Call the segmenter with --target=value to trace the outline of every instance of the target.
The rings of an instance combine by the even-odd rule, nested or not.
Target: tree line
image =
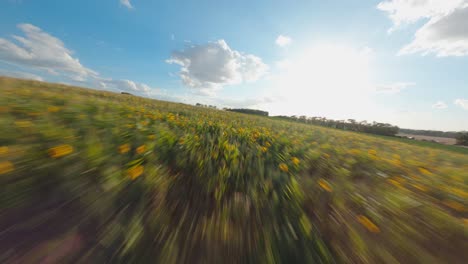
[[[457,134],[457,138],[456,136],[457,141],[457,145],[461,145],[468,146],[468,132],[460,132],[458,133]]]
[[[389,136],[394,136],[399,133],[399,127],[386,123],[374,122],[370,123],[366,121],[357,121],[353,119],[341,120],[335,120],[322,117],[293,116],[276,116],[275,118],[310,124],[333,128],[351,131],[367,133]]]
[[[236,109],[224,108],[225,111],[228,111],[241,113],[254,115],[265,116],[269,116],[269,112],[260,110],[250,109]]]

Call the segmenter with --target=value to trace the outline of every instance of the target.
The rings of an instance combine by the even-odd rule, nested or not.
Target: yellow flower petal
[[[284,172],[288,172],[289,168],[288,167],[285,163],[281,163],[279,166],[279,169]]]
[[[14,167],[13,163],[10,162],[10,161],[6,161],[4,162],[0,162],[0,175],[3,174],[4,174],[14,171]]]
[[[371,232],[374,233],[379,233],[380,231],[380,229],[369,219],[365,216],[363,215],[359,215],[357,218],[359,223],[360,223],[367,229]]]
[[[145,145],[143,145],[139,146],[136,150],[137,154],[141,154],[145,152],[146,148]]]
[[[119,153],[123,154],[129,152],[130,150],[130,145],[128,144],[123,144],[119,146]]]
[[[65,144],[64,145],[60,145],[49,149],[48,152],[49,156],[53,158],[57,158],[65,156],[71,154],[74,150],[72,146]]]
[[[130,179],[134,180],[143,174],[144,170],[144,167],[140,165],[131,168],[127,171],[127,175],[131,178]]]
[[[324,179],[320,179],[318,182],[318,183],[320,187],[328,192],[332,192],[332,188],[330,184],[326,181]]]

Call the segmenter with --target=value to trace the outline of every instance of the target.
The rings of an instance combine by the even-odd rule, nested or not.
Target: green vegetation
[[[457,144],[460,145],[468,146],[468,132],[464,132],[462,133],[458,133],[456,138],[457,140]]]
[[[247,114],[263,116],[268,116],[269,114],[268,112],[259,110],[251,109],[228,109],[228,108],[224,110],[228,111],[242,113]]]
[[[468,188],[468,156],[432,148],[419,147],[367,135],[249,115],[235,113],[60,85],[0,78],[0,261],[7,263],[69,262],[94,263],[408,263],[463,263],[467,260]]]

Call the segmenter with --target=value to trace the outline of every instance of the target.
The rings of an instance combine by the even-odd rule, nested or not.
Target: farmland
[[[39,262],[124,263],[446,263],[463,263],[468,257],[468,155],[438,149],[412,145],[379,137],[266,118],[62,85],[5,78],[0,78],[0,262],[35,263]]]
[[[412,137],[416,140],[425,141],[429,141],[443,144],[448,145],[455,145],[456,143],[456,139],[454,138],[437,137],[420,135],[416,135],[400,133],[398,136],[405,137]]]

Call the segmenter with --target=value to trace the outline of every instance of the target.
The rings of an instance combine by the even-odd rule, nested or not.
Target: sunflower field
[[[0,77],[0,263],[466,263],[468,256],[468,155],[436,149],[414,146],[399,142],[355,133],[273,119],[82,88]]]

